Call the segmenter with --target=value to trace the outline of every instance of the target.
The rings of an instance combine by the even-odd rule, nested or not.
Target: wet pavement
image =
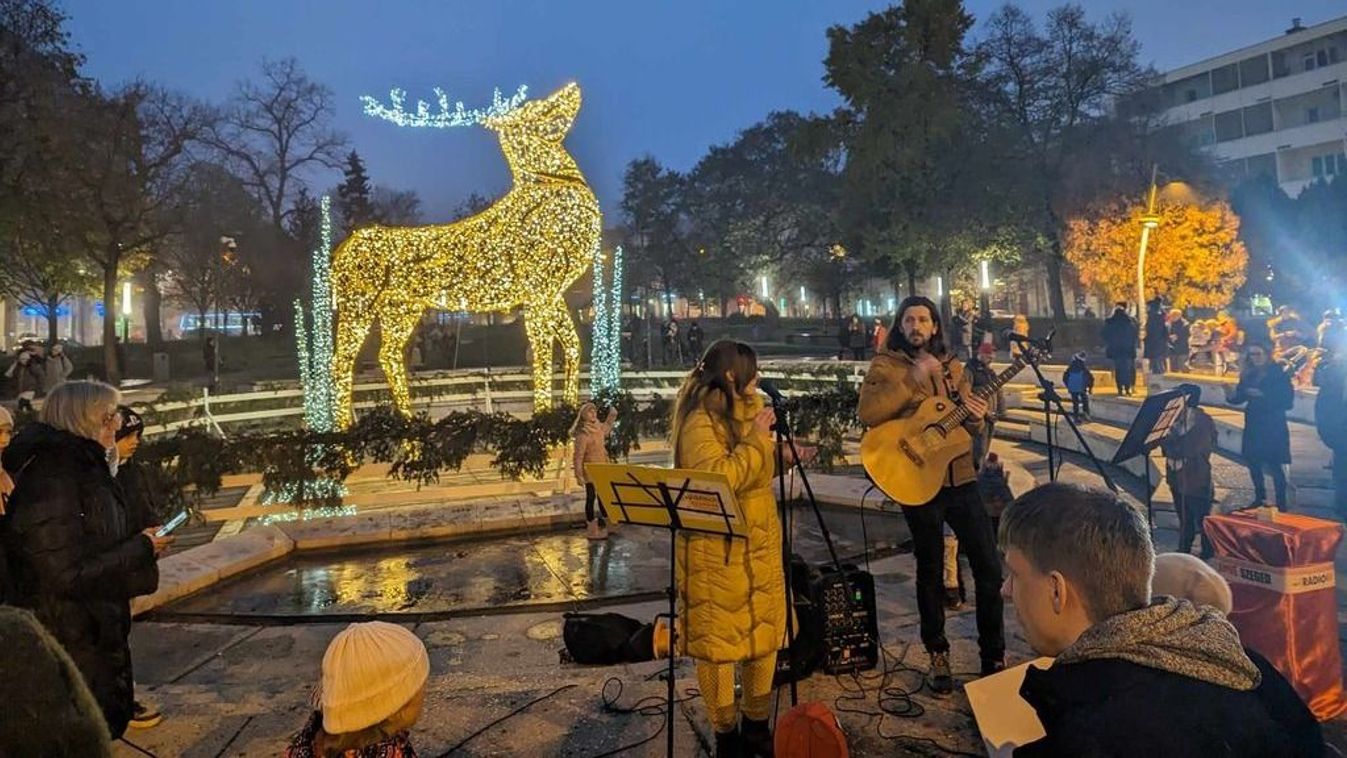
[[[589,541],[580,529],[479,540],[400,545],[293,554],[288,558],[169,605],[155,613],[155,620],[217,620],[233,623],[284,622],[305,619],[330,621],[357,617],[425,619],[554,607],[567,608],[661,597],[669,579],[669,548],[666,531],[624,525],[604,541]],[[908,536],[900,514],[869,512],[863,522],[857,510],[824,507],[822,512],[841,560],[855,562],[863,558],[866,534],[871,552],[892,553]],[[817,519],[808,505],[796,504],[794,551],[813,564],[830,559]]]

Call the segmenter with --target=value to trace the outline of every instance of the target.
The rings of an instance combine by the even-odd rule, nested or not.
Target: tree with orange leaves
[[[1196,204],[1161,204],[1157,210],[1160,226],[1151,232],[1145,267],[1146,299],[1159,295],[1178,307],[1223,308],[1230,303],[1237,288],[1245,282],[1248,254],[1238,236],[1240,220],[1225,201],[1218,200]],[[1110,300],[1131,300],[1135,298],[1137,260],[1144,210],[1134,203],[1117,202],[1097,213],[1068,220],[1065,248],[1068,261],[1076,267],[1083,285],[1102,292]]]

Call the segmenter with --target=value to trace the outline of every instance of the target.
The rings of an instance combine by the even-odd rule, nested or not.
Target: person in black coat
[[[1181,310],[1174,309],[1169,312],[1168,331],[1169,367],[1171,372],[1181,372],[1187,370],[1187,360],[1189,353],[1189,344],[1191,333],[1191,324],[1184,316]]]
[[[7,602],[30,610],[65,648],[96,698],[112,737],[121,737],[133,713],[132,664],[128,640],[131,624],[129,601],[134,597],[154,592],[158,582],[156,559],[171,540],[154,536],[154,528],[138,532],[128,522],[121,494],[111,474],[108,455],[120,420],[118,391],[100,382],[80,381],[63,383],[46,399],[40,420],[23,428],[3,453],[3,466],[16,480],[16,487],[0,529],[0,538],[10,571]]]
[[[118,460],[115,475],[115,479],[121,491],[126,509],[128,523],[132,531],[141,531],[162,522],[160,514],[164,506],[158,494],[153,487],[144,465],[134,457],[140,445],[144,427],[143,418],[131,408],[123,406],[118,409],[120,416],[120,426],[115,436],[115,447]]]
[[[1003,594],[1010,598],[1027,640],[1036,653],[1056,659],[1048,669],[1029,667],[1019,691],[1041,722],[1046,736],[1013,750],[1017,758],[1041,756],[1160,756],[1183,758],[1282,758],[1322,756],[1325,748],[1319,723],[1285,678],[1259,654],[1243,647],[1238,633],[1219,610],[1169,596],[1151,596],[1155,551],[1144,513],[1109,491],[1061,483],[1039,486],[1012,503],[1001,516],[1000,537],[1008,571]]]
[[[1294,392],[1288,372],[1282,364],[1272,361],[1265,345],[1254,343],[1246,347],[1244,369],[1235,388],[1225,387],[1227,401],[1234,405],[1245,404],[1241,454],[1250,472],[1254,488],[1254,507],[1266,503],[1265,472],[1271,475],[1274,484],[1275,502],[1278,509],[1286,510],[1287,481],[1284,466],[1291,464],[1290,437],[1286,414],[1294,404]]]
[[[850,350],[852,359],[859,361],[866,359],[866,349],[869,342],[869,335],[865,326],[858,315],[853,315],[848,323],[846,332],[847,346]]]
[[[1169,349],[1169,333],[1166,321],[1166,313],[1160,299],[1156,298],[1148,303],[1148,309],[1145,325],[1144,348],[1150,374],[1162,374],[1166,372]]]
[[[1114,312],[1105,322],[1101,335],[1106,351],[1106,356],[1113,362],[1115,382],[1120,395],[1127,396],[1131,395],[1134,389],[1136,370],[1135,366],[1138,336],[1137,325],[1126,313],[1126,305],[1120,302],[1116,304]]]

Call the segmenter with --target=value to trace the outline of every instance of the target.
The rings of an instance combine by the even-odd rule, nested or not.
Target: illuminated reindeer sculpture
[[[414,114],[402,110],[402,92],[393,90],[391,109],[366,97],[366,112],[402,125],[443,128],[479,124],[496,132],[513,176],[513,187],[487,210],[451,224],[404,227],[372,226],[356,230],[333,252],[332,281],[338,324],[332,370],[337,393],[337,417],[343,427],[351,422],[352,375],[356,358],[374,322],[382,327],[379,359],[398,411],[410,415],[410,401],[404,356],[406,345],[426,308],[485,312],[522,308],[527,339],[532,351],[532,375],[535,410],[551,407],[553,344],[560,343],[564,357],[564,399],[578,401],[580,346],[577,332],[562,295],[593,261],[601,231],[600,206],[577,166],[562,144],[581,104],[581,90],[573,82],[545,99],[522,104],[524,91],[503,102],[498,92],[492,106],[482,111],[449,110],[446,96],[439,90],[440,113],[431,115],[422,101]]]

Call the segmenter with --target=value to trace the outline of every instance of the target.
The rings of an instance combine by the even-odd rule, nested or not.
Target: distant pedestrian
[[[993,533],[997,533],[1001,514],[1015,498],[1009,484],[1009,478],[1003,463],[995,452],[989,452],[978,473],[977,484],[987,513],[992,522]]]
[[[20,410],[32,410],[33,402],[44,389],[45,383],[45,373],[41,362],[30,349],[21,349],[5,374],[9,380]]]
[[[1073,409],[1072,414],[1078,419],[1090,417],[1090,395],[1093,391],[1094,381],[1093,374],[1087,366],[1085,352],[1077,352],[1063,374],[1063,384],[1069,392]]]
[[[1314,411],[1317,430],[1323,442],[1332,452],[1332,479],[1335,491],[1334,504],[1340,518],[1347,520],[1347,422],[1347,326],[1339,323],[1323,332],[1322,344],[1327,353],[1316,368],[1314,381],[1319,390],[1316,398]]]
[[[1136,370],[1137,325],[1127,313],[1125,303],[1120,302],[1115,305],[1114,313],[1105,321],[1101,334],[1106,350],[1106,356],[1113,362],[1115,383],[1121,396],[1131,396],[1134,390]]]
[[[213,336],[207,336],[203,343],[203,361],[205,370],[210,380],[212,389],[218,380],[218,365],[219,353],[217,339]]]
[[[846,360],[849,353],[850,345],[850,328],[851,320],[843,318],[838,321],[838,332],[837,337],[839,348],[837,356],[839,361]]]
[[[1294,393],[1290,379],[1284,366],[1271,360],[1266,347],[1261,344],[1250,344],[1245,351],[1246,362],[1236,388],[1225,387],[1227,401],[1236,405],[1245,404],[1245,420],[1242,437],[1241,455],[1246,461],[1254,487],[1254,507],[1266,504],[1265,474],[1271,475],[1274,485],[1276,507],[1286,510],[1287,479],[1284,467],[1291,463],[1290,436],[1285,413],[1293,407]]]
[[[1203,521],[1210,513],[1214,499],[1214,493],[1210,457],[1216,448],[1217,430],[1212,419],[1199,405],[1201,391],[1194,385],[1184,385],[1189,390],[1187,406],[1161,442],[1161,449],[1166,459],[1166,476],[1179,520],[1178,552],[1189,553],[1195,536],[1201,537],[1200,556],[1204,559],[1212,556],[1212,546],[1203,529]]]
[[[971,357],[973,350],[974,325],[976,318],[970,306],[965,302],[951,318],[951,334],[954,338],[955,357],[960,360],[966,361]]]
[[[875,318],[873,321],[870,343],[870,348],[872,352],[876,351],[885,346],[888,334],[888,329],[881,318]]]
[[[605,443],[615,423],[617,412],[616,407],[610,408],[605,420],[599,421],[597,407],[593,402],[586,402],[580,408],[571,429],[571,436],[573,448],[573,470],[577,481],[585,488],[585,516],[587,528],[587,537],[592,540],[602,540],[608,538],[607,523],[601,508],[597,507],[597,493],[594,485],[589,479],[584,467],[587,462],[605,463],[609,461]]]
[[[1083,318],[1088,319],[1097,319],[1098,317],[1095,311],[1091,307],[1087,305],[1084,310],[1083,314]]]
[[[693,319],[689,326],[687,334],[688,348],[689,356],[693,362],[699,361],[704,351],[704,332],[698,320]]]
[[[1311,341],[1309,328],[1296,310],[1288,305],[1284,305],[1279,307],[1277,316],[1267,322],[1269,334],[1272,340],[1273,350],[1272,356],[1273,360],[1280,360],[1285,353],[1295,347],[1303,345],[1309,345]]]
[[[1166,321],[1167,316],[1161,300],[1157,297],[1149,302],[1145,324],[1144,355],[1147,361],[1150,374],[1156,375],[1165,374],[1167,367],[1170,341],[1168,327]]]
[[[1025,337],[1030,337],[1031,327],[1027,316],[1023,314],[1017,314],[1014,318],[1012,324],[1012,333]],[[1022,354],[1022,343],[1013,340],[1008,347],[1010,356],[1012,359]]]
[[[44,380],[44,394],[49,393],[65,381],[73,374],[74,366],[70,358],[66,352],[64,344],[57,342],[52,345],[43,364]]]
[[[847,325],[847,346],[851,353],[851,359],[858,361],[865,360],[866,354],[866,348],[869,340],[865,326],[858,315],[853,315]]]
[[[1171,372],[1182,372],[1187,370],[1187,358],[1189,354],[1190,325],[1180,309],[1171,309],[1167,318],[1167,324],[1169,347],[1169,368]]]
[[[1326,341],[1326,336],[1336,327],[1343,323],[1341,312],[1337,309],[1329,309],[1324,312],[1320,323],[1316,328],[1316,345],[1321,348],[1327,348]]]
[[[1215,371],[1217,360],[1214,354],[1218,348],[1217,342],[1219,338],[1216,332],[1216,322],[1212,320],[1197,319],[1192,324],[1189,331],[1187,363],[1190,369],[1195,369],[1201,364],[1203,356]]]
[[[666,364],[671,363],[682,365],[682,353],[678,322],[675,317],[670,317],[663,328],[663,359]]]

